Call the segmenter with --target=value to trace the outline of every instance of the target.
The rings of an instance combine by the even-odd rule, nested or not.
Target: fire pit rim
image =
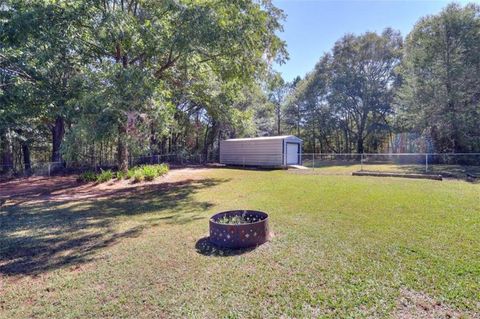
[[[269,215],[267,213],[260,211],[256,210],[252,210],[246,209],[248,210],[230,210],[224,211],[217,213],[211,217],[209,221],[217,225],[234,226],[239,226],[250,225],[264,222],[269,219]],[[214,219],[222,217],[229,214],[230,213],[234,213],[236,212],[248,212],[257,214],[265,216],[264,217],[264,218],[257,220],[259,221],[239,224],[227,224],[218,222]]]
[[[209,219],[210,231],[209,242],[218,247],[229,249],[244,249],[261,245],[270,240],[271,238],[271,234],[269,226],[269,215],[263,211],[240,209],[242,210],[231,210],[220,212],[214,215]],[[245,213],[260,219],[255,222],[250,222],[239,224],[234,224],[222,223],[215,221],[225,216],[238,216]]]

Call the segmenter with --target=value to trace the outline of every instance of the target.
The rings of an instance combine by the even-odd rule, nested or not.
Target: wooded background
[[[288,60],[286,45],[276,34],[281,31],[284,14],[269,1],[77,0],[7,0],[0,3],[0,165],[3,172],[28,171],[33,162],[64,162],[93,165],[115,163],[119,170],[127,170],[129,157],[150,154],[186,154],[207,160],[216,158],[220,140],[225,138],[293,134],[304,140],[304,152],[454,152],[459,153],[480,152],[480,6],[473,4],[466,5],[450,4],[440,14],[421,18],[405,38],[398,32],[389,28],[380,33],[348,34],[337,41],[331,51],[322,55],[314,69],[302,78],[286,83],[271,66]]]

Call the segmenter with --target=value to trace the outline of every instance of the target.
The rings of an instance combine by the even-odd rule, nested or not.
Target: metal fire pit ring
[[[246,248],[261,245],[270,239],[268,219],[269,221],[268,214],[260,211],[248,210],[235,210],[218,213],[211,217],[209,224],[210,228],[210,242],[217,246],[228,248]],[[221,218],[226,217],[243,216],[249,219],[253,220],[253,222],[244,224],[223,224],[218,222]]]

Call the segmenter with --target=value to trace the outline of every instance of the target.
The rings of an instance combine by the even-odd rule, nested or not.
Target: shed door
[[[288,143],[286,144],[287,158],[287,165],[294,165],[298,164],[298,158],[299,144],[295,143]]]

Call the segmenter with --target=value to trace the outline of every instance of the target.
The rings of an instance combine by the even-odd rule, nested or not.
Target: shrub
[[[164,164],[156,165],[155,164],[157,171],[157,176],[162,176],[169,172],[169,168],[168,164],[162,163]]]
[[[156,167],[152,165],[148,165],[141,167],[141,169],[146,181],[152,181],[158,176],[158,172]]]
[[[134,168],[130,168],[127,172],[125,178],[126,179],[133,179],[134,175],[135,175],[136,169]]]
[[[136,173],[138,171],[143,175],[145,181],[152,181],[157,177],[161,176],[168,172],[168,165],[164,164],[159,164],[161,165],[144,165],[139,167],[135,169]],[[140,173],[137,173],[139,175]]]
[[[144,170],[138,169],[136,170],[134,170],[133,177],[133,182],[136,183],[144,181],[145,177],[143,171]]]
[[[118,171],[117,173],[116,171],[116,177],[118,180],[127,179],[128,171],[126,172],[122,171]]]
[[[110,170],[105,170],[107,171],[101,170],[101,173],[97,175],[97,182],[101,183],[109,181],[114,178],[114,173]]]
[[[97,180],[97,176],[96,176],[95,172],[90,171],[82,173],[78,176],[77,181],[82,182],[94,182]]]
[[[138,167],[132,168],[125,172],[119,171],[115,173],[110,170],[103,170],[98,174],[92,171],[86,172],[80,175],[77,179],[80,182],[94,182],[103,183],[109,181],[114,178],[121,179],[133,179],[133,182],[136,183],[144,181],[153,181],[157,177],[165,175],[169,170],[168,164],[158,164],[156,165],[145,165]]]

